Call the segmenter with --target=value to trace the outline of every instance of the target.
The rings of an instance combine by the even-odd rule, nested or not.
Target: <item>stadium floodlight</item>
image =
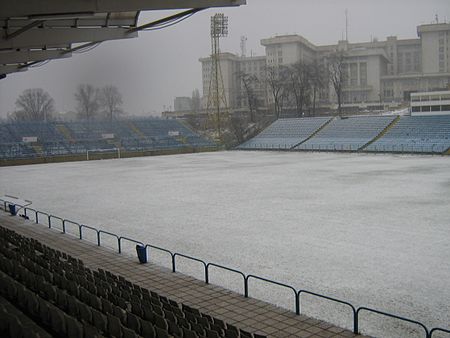
[[[228,107],[223,83],[223,79],[220,64],[220,51],[219,42],[220,38],[228,36],[228,17],[221,13],[217,13],[211,17],[211,44],[212,48],[211,57],[211,70],[210,83],[208,93],[208,99],[207,108],[208,114],[216,126],[217,135],[220,140],[221,130],[221,106],[227,115],[227,105]]]
[[[211,37],[215,38],[226,37],[228,34],[228,17],[226,16],[222,13],[218,13],[211,17]]]

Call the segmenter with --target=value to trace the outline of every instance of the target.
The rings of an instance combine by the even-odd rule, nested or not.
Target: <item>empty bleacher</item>
[[[5,337],[72,337],[76,338],[111,337],[133,338],[138,337],[174,337],[187,338],[206,337],[210,338],[229,337],[264,337],[260,335],[250,333],[184,304],[180,304],[157,293],[134,284],[122,277],[102,269],[92,270],[86,267],[81,260],[49,247],[36,240],[21,235],[7,228],[0,227],[0,336]]]
[[[443,153],[450,148],[450,115],[435,115],[433,116],[402,116],[397,123],[390,129],[386,133],[383,137],[377,140],[364,149],[365,151],[376,152],[387,152],[430,153]]]
[[[145,151],[205,147],[216,147],[214,143],[196,134],[179,121],[171,120],[143,119],[106,122],[101,121],[83,122],[27,122],[0,124],[0,159],[19,159],[86,154],[87,150],[106,150],[119,147],[123,151]],[[37,140],[24,142],[27,137],[33,137]]]
[[[308,138],[330,120],[330,117],[319,117],[317,118],[303,118],[279,119],[272,124],[255,137],[238,146],[237,149],[290,149],[301,142],[302,142]]]
[[[374,116],[370,117],[360,117],[338,118],[333,119],[328,125],[307,141],[294,148],[297,150],[311,150],[344,151],[357,151],[381,133],[395,118],[394,116]]]
[[[284,150],[335,151],[352,151],[415,153],[445,154],[450,152],[450,115],[434,115],[432,116],[379,116],[337,117],[332,119],[328,118],[279,119],[258,135],[240,145],[235,149],[250,150],[254,149],[267,150]]]

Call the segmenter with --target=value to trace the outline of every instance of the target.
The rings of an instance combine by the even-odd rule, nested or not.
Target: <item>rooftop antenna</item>
[[[348,43],[348,11],[349,10],[345,9],[345,39]]]
[[[245,36],[241,36],[240,40],[241,57],[246,57],[246,47],[247,37]]]

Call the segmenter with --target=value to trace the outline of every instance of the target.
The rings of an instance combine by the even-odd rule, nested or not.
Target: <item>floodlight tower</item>
[[[208,94],[207,109],[208,114],[214,123],[217,132],[217,136],[221,138],[221,105],[223,105],[223,109],[226,115],[228,109],[220,64],[220,53],[219,42],[220,38],[228,36],[228,17],[222,13],[218,13],[211,17],[211,60],[210,81]]]

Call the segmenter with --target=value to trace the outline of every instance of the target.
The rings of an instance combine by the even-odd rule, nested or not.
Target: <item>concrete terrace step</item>
[[[169,269],[150,263],[143,265],[138,263],[137,258],[124,255],[86,241],[81,241],[74,237],[31,222],[18,217],[14,217],[0,210],[0,224],[24,236],[34,238],[53,248],[67,253],[76,258],[83,260],[85,265],[92,269],[100,268],[122,276],[134,283],[181,303],[197,308],[202,312],[207,313],[245,330],[253,333],[257,333],[273,337],[364,337],[328,323],[301,315],[297,315],[290,311],[255,299],[249,298],[221,287],[212,285],[180,273],[172,273]]]

